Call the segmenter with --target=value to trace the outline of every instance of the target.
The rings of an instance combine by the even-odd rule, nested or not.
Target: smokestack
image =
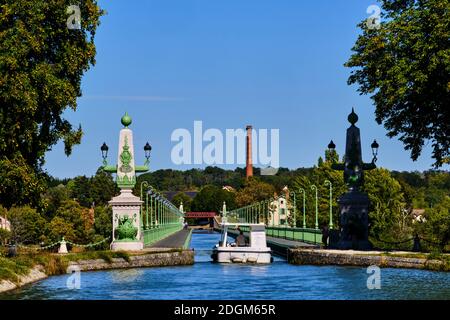
[[[252,151],[252,129],[253,129],[251,125],[249,125],[246,127],[247,133],[247,148],[246,153],[247,151],[246,162],[246,175],[247,179],[253,176],[253,170]]]

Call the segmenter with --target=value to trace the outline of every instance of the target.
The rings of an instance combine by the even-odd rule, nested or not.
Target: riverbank
[[[194,263],[194,254],[193,250],[150,248],[142,251],[130,252],[95,251],[91,252],[71,253],[66,255],[52,254],[23,254],[13,258],[0,258],[0,293],[16,289],[28,284],[44,279],[52,275],[65,274],[69,270],[91,271],[115,269],[134,268],[191,265]]]
[[[363,251],[345,250],[310,249],[301,248],[289,249],[288,256],[288,263],[296,265],[329,265],[352,266],[361,266],[365,267],[375,265],[384,268],[404,268],[421,269],[439,271],[450,271],[450,255],[446,254],[431,254],[423,253],[401,252]]]

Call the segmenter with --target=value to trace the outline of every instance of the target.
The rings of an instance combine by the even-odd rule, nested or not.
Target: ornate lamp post
[[[103,165],[106,166],[107,164],[107,159],[109,147],[107,146],[105,142],[104,142],[102,146],[101,147],[102,156],[103,160]]]
[[[294,213],[293,226],[295,229],[296,225],[296,211],[297,207],[296,202],[296,193],[292,191],[290,194],[291,194],[292,197],[293,195],[294,203],[293,209]]]
[[[327,180],[325,180],[325,186],[329,185],[329,208],[330,212],[329,221],[329,228],[331,229],[333,228],[332,211],[332,185],[331,181]]]
[[[355,125],[358,120],[358,117],[353,108],[347,119],[351,125],[347,130],[344,163],[332,163],[332,169],[344,171],[344,180],[348,187],[348,192],[344,194],[339,198],[340,228],[339,241],[336,246],[341,249],[369,249],[372,247],[368,239],[368,217],[369,199],[366,193],[360,191],[364,183],[364,171],[375,169],[379,145],[375,140],[371,145],[373,157],[371,163],[363,163],[362,158],[360,130]],[[331,153],[335,151],[336,146],[332,140],[328,146]]]
[[[303,194],[303,228],[306,228],[306,197],[305,190],[303,188],[299,188],[299,192],[300,190]]]
[[[139,250],[143,249],[144,238],[143,233],[143,227],[144,223],[142,213],[142,191],[144,183],[141,184],[141,194],[138,198],[131,193],[136,183],[136,173],[141,172],[146,172],[150,169],[148,168],[151,148],[148,142],[144,148],[146,160],[143,166],[136,166],[134,156],[133,132],[128,127],[132,124],[132,118],[127,113],[121,118],[121,122],[124,128],[120,130],[118,154],[118,161],[117,165],[109,165],[107,160],[109,147],[104,142],[100,149],[102,153],[103,163],[102,169],[106,172],[116,173],[116,182],[120,190],[120,195],[112,199],[109,203],[112,207],[113,213],[113,230],[111,250]]]
[[[319,229],[318,226],[318,193],[317,186],[313,185],[311,187],[312,190],[315,190],[315,228],[316,230]]]
[[[140,185],[140,200],[143,201],[143,189],[144,185],[147,189],[149,186],[147,181],[142,181]],[[146,206],[145,204],[146,210],[146,222],[145,229],[149,228],[148,227],[148,192],[146,192]],[[143,227],[144,222],[142,206],[141,207],[141,218],[142,224],[141,224]]]

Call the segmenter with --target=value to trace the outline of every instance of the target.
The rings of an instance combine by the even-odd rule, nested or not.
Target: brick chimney
[[[251,125],[246,126],[247,133],[247,137],[246,142],[247,142],[246,155],[246,175],[247,179],[253,176],[253,170],[252,151],[252,129],[253,129]]]

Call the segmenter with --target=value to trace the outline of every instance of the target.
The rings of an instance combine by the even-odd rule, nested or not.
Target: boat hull
[[[214,248],[212,256],[213,262],[224,263],[243,263],[264,264],[268,264],[272,262],[271,248],[255,250],[249,250],[249,248],[238,248]]]

